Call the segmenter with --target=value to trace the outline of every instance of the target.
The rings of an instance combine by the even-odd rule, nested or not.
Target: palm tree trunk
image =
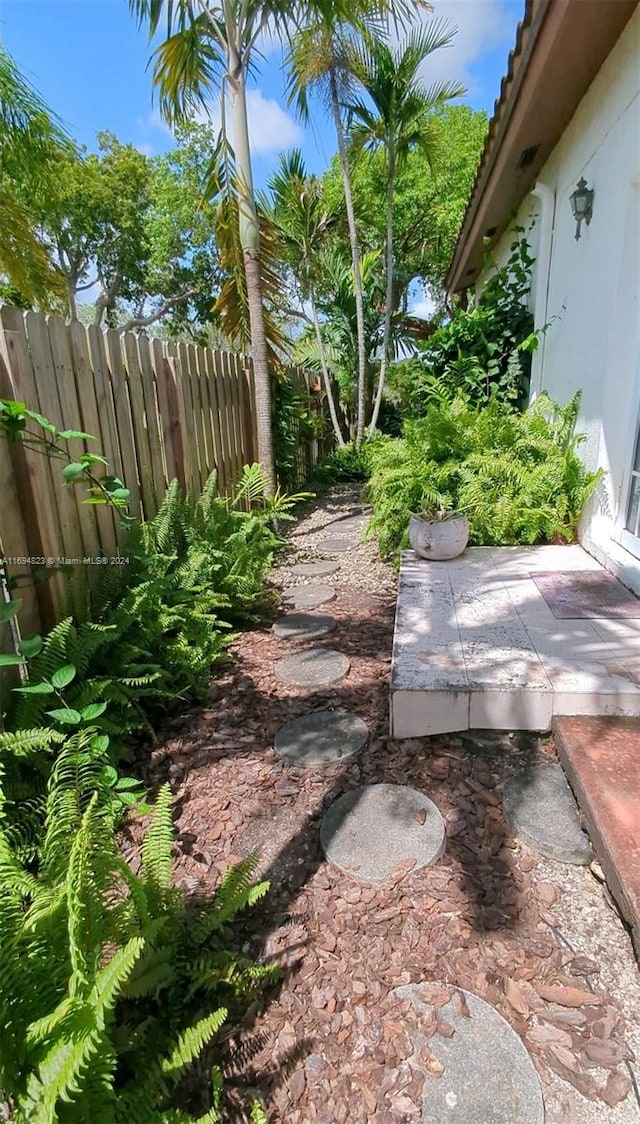
[[[386,288],[382,351],[379,377],[376,395],[368,431],[372,435],[376,427],[384,389],[386,378],[390,345],[393,290],[394,257],[393,248],[393,216],[395,167],[395,154],[392,144],[388,148],[387,171],[386,242]]]
[[[364,306],[359,247],[347,150],[341,115],[341,109],[335,72],[332,68],[330,72],[330,85],[331,101],[337,137],[339,156],[342,173],[353,270],[356,311],[358,362],[356,437],[356,447],[359,448],[363,439],[365,420],[366,358]]]
[[[264,474],[267,494],[272,494],[276,488],[276,477],[272,430],[271,401],[271,386],[263,309],[263,300],[260,265],[260,241],[259,224],[254,195],[247,116],[245,73],[239,60],[230,58],[228,71],[235,156],[238,175],[239,211],[239,232],[243,255],[246,283],[253,363],[258,446],[258,458]]]
[[[310,285],[310,300],[312,312],[312,316],[318,347],[321,366],[331,421],[338,445],[343,447],[345,443],[337,415],[329,371],[317,311],[313,286]]]

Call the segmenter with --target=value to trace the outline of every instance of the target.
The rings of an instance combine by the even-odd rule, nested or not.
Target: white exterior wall
[[[583,392],[578,429],[588,434],[580,452],[589,468],[602,467],[606,475],[583,518],[580,536],[584,546],[636,591],[640,593],[640,540],[634,540],[624,531],[633,457],[640,416],[640,9],[636,10],[540,174],[538,182],[551,190],[546,202],[530,195],[522,204],[516,222],[528,227],[531,214],[537,215],[535,231],[528,237],[538,260],[533,280],[532,301],[537,326],[551,322],[533,361],[532,396],[544,389],[557,401],[564,404],[578,388]],[[583,226],[579,242],[568,198],[582,175],[594,192],[592,223]],[[545,255],[542,210],[549,207],[550,225],[549,253]],[[494,255],[503,262],[512,238],[506,233]]]

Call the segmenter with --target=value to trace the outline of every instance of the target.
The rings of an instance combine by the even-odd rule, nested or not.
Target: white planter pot
[[[409,527],[409,538],[411,546],[420,557],[430,560],[448,560],[454,558],[463,552],[467,546],[469,535],[469,524],[466,516],[456,513],[440,521],[430,521],[425,517],[418,515],[411,515]]]

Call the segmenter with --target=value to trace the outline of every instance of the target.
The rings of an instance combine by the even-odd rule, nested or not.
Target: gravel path
[[[396,578],[370,542],[335,555],[341,569],[321,581],[335,586],[337,598],[321,610],[336,618],[336,627],[322,644],[347,655],[351,665],[345,679],[332,686],[313,690],[283,684],[274,675],[274,662],[306,645],[276,638],[269,627],[243,634],[233,646],[234,668],[214,683],[207,706],[174,723],[174,732],[152,755],[153,783],[169,778],[175,790],[178,837],[176,880],[190,892],[211,891],[225,867],[257,845],[262,848],[260,873],[272,881],[268,900],[247,916],[242,936],[254,955],[283,965],[284,981],[259,1009],[252,1008],[227,1045],[242,1048],[228,1071],[241,1096],[260,1095],[271,1121],[287,1124],[420,1121],[423,1078],[411,1061],[415,1010],[392,993],[399,985],[431,981],[430,1002],[445,1005],[460,986],[492,1003],[522,1038],[542,1079],[548,1124],[626,1124],[640,1120],[633,1079],[640,1042],[640,983],[630,941],[605,889],[588,868],[567,867],[542,858],[513,838],[502,811],[501,790],[512,770],[555,756],[550,738],[482,732],[391,742],[388,736],[388,696]],[[324,860],[318,834],[323,813],[337,798],[362,784],[380,783],[409,785],[435,801],[447,824],[447,853],[434,867],[402,871],[383,885],[364,885]],[[367,721],[370,741],[355,757],[320,768],[302,769],[279,758],[272,747],[277,730],[286,722],[315,710],[338,707]],[[321,501],[292,529],[270,580],[281,589],[318,580],[291,576],[290,565],[317,559],[324,535],[343,537],[346,517],[351,538],[361,523],[358,489],[343,486]],[[437,1081],[437,1027],[435,1022],[432,1073]]]

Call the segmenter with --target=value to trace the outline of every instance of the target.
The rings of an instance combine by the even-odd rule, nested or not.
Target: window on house
[[[634,460],[631,476],[631,485],[627,513],[626,530],[636,538],[640,538],[640,431],[636,441]]]

